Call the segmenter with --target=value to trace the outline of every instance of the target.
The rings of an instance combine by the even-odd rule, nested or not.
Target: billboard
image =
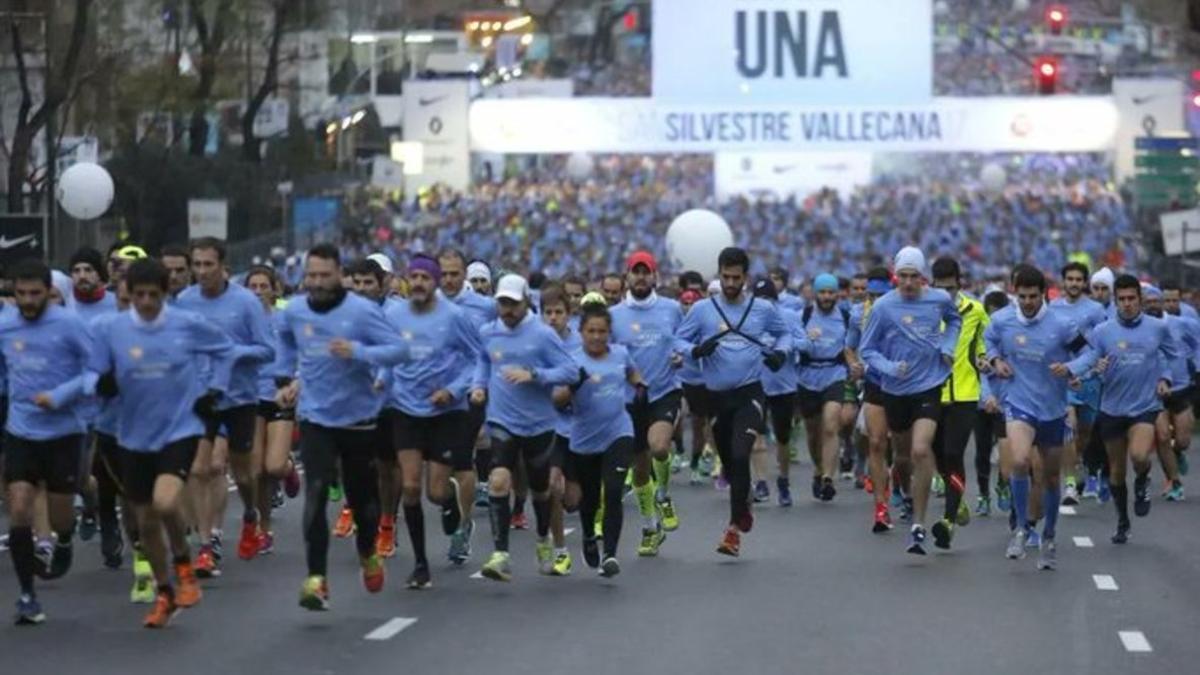
[[[438,80],[428,81],[416,80],[405,82],[403,140],[422,143],[423,147],[422,173],[408,178],[407,185],[416,188],[444,184],[455,190],[464,191],[468,188],[470,179],[470,160],[468,138],[469,83],[465,80]]]
[[[801,198],[824,188],[836,189],[844,196],[851,193],[855,187],[870,183],[872,174],[872,152],[771,152],[761,153],[717,152],[714,159],[715,194],[722,201],[735,197],[786,199],[793,196]]]
[[[833,104],[910,103],[924,102],[932,96],[933,0],[654,0],[653,5],[653,97],[675,103],[726,103],[734,101],[744,105],[817,101]]]

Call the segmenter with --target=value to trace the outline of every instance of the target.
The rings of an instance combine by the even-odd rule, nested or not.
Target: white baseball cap
[[[518,302],[524,301],[528,299],[528,282],[522,277],[515,274],[508,274],[501,277],[497,283],[496,288],[495,297],[499,299],[503,298]]]
[[[387,274],[390,275],[394,274],[394,266],[392,260],[387,255],[378,252],[367,256],[367,260],[377,263],[382,270]]]

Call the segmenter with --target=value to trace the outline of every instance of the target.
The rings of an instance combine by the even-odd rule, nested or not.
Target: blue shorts
[[[1080,390],[1068,389],[1068,404],[1077,408],[1077,416],[1081,423],[1091,425],[1095,421],[1098,411],[1100,400],[1100,382],[1098,378],[1090,378],[1083,381]]]
[[[1070,433],[1066,416],[1047,421],[1038,419],[1036,416],[1009,405],[1006,410],[1006,418],[1008,422],[1021,422],[1033,428],[1035,432],[1034,444],[1040,448],[1063,447],[1070,437]]]

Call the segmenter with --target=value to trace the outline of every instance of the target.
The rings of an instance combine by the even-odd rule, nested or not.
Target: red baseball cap
[[[650,272],[657,273],[657,263],[655,257],[648,251],[641,250],[633,253],[628,257],[626,265],[627,271],[632,271],[634,267],[640,264],[647,266]]]

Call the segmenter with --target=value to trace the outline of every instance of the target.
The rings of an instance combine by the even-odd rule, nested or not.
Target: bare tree
[[[27,209],[23,198],[34,142],[42,131],[53,134],[56,130],[47,128],[55,114],[68,101],[75,82],[82,52],[87,33],[92,0],[74,0],[74,14],[69,39],[60,65],[56,68],[57,55],[49,48],[45,49],[45,78],[41,102],[35,106],[28,65],[29,47],[22,23],[14,13],[28,12],[27,2],[13,2],[14,15],[10,15],[9,27],[13,53],[20,90],[20,97],[8,160],[7,191],[8,211],[19,214]],[[46,2],[43,18],[49,31],[53,30],[57,2]]]
[[[217,0],[215,9],[210,16],[205,10],[208,3],[203,0],[188,0],[190,16],[195,28],[200,55],[196,68],[198,79],[192,94],[192,109],[189,127],[189,155],[204,156],[208,130],[208,106],[218,79],[220,61],[227,39],[230,24],[234,21],[233,12],[234,0]]]
[[[298,0],[271,0],[271,31],[268,38],[267,59],[262,80],[248,102],[241,121],[243,137],[242,155],[244,159],[254,162],[261,162],[260,144],[254,132],[254,120],[269,96],[278,88],[278,73],[280,62],[280,45],[286,24],[298,4]]]

